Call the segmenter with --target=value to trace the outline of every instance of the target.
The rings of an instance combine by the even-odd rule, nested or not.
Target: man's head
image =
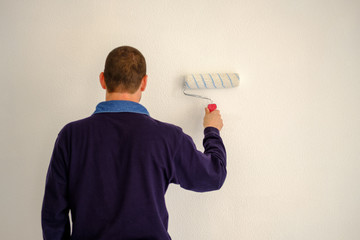
[[[103,75],[104,80],[106,85],[107,92],[110,93],[116,92],[121,93],[128,93],[132,94],[136,92],[140,87],[144,78],[146,79],[146,64],[145,59],[141,52],[134,48],[129,46],[121,46],[111,51],[107,57],[105,65],[105,69]]]

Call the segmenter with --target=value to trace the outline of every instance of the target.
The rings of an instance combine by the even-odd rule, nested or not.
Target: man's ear
[[[147,80],[148,76],[146,75],[142,78],[140,88],[141,91],[145,91],[147,84]]]
[[[102,71],[99,76],[100,83],[103,89],[106,89],[106,86],[104,74]]]

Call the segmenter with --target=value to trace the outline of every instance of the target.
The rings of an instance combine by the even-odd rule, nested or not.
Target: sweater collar
[[[120,100],[110,100],[112,101],[107,101],[101,102],[97,105],[94,114],[101,113],[108,113],[125,112],[138,113],[142,114],[149,115],[149,113],[145,107],[138,103],[130,101]]]

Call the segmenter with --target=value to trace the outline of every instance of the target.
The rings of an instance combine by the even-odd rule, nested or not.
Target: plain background
[[[97,103],[104,100],[104,94],[97,80],[108,52],[119,45],[132,45],[146,56],[149,76],[148,87],[141,102],[154,118],[178,125],[193,138],[199,149],[202,149],[202,120],[207,102],[184,96],[182,92],[183,76],[189,73],[239,72],[241,80],[240,87],[234,89],[201,91],[197,93],[212,97],[221,111],[225,124],[222,134],[228,153],[228,177],[221,191],[200,194],[187,191],[171,184],[166,197],[170,217],[169,232],[174,239],[218,240],[223,239],[261,240],[270,239],[279,240],[298,239],[355,240],[360,238],[360,43],[360,2],[353,0],[276,0],[272,1],[246,0],[203,1],[138,0],[116,1],[19,1],[1,0],[0,5],[1,135],[0,139],[1,157],[0,177],[1,197],[0,239],[41,239],[40,214],[46,173],[54,142],[59,131],[66,123],[89,116],[94,110]]]

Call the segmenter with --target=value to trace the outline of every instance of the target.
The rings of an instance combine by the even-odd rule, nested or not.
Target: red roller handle
[[[216,104],[210,104],[209,103],[208,108],[210,111],[211,112],[215,110],[216,110],[217,106]]]

